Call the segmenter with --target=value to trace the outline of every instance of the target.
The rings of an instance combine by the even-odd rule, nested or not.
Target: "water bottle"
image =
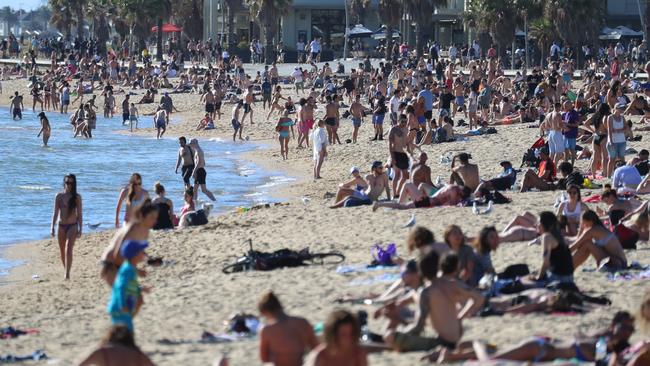
[[[606,366],[607,364],[607,342],[605,337],[600,337],[597,342],[596,344],[595,353],[595,365],[598,366]]]

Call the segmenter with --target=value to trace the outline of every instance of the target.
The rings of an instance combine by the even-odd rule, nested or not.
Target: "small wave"
[[[207,141],[214,142],[222,142],[225,141],[221,138],[211,138]]]
[[[51,190],[52,188],[53,187],[42,185],[21,185],[17,188],[24,190],[34,190],[38,191]]]

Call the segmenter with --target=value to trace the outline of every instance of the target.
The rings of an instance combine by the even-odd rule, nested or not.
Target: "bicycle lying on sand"
[[[247,239],[249,250],[244,256],[238,258],[235,263],[227,265],[223,268],[223,272],[227,274],[252,270],[263,271],[267,271],[279,268],[296,267],[308,265],[332,265],[341,263],[345,260],[345,256],[341,253],[336,251],[321,253],[311,253],[308,248],[298,251],[287,249],[282,249],[269,253],[253,250],[252,239]]]

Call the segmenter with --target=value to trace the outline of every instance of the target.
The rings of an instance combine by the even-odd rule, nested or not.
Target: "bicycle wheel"
[[[242,272],[246,270],[249,264],[248,262],[236,262],[238,263],[231,264],[226,266],[222,269],[223,273],[228,274],[236,273],[238,272]]]
[[[345,259],[345,257],[342,253],[335,251],[336,252],[318,253],[310,253],[310,257],[307,261],[313,264],[322,265],[330,265],[342,263]]]

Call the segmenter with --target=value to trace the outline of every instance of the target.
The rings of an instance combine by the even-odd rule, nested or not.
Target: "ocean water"
[[[154,197],[153,184],[159,180],[166,189],[166,196],[173,200],[176,213],[183,205],[183,184],[180,175],[174,173],[178,147],[177,138],[160,139],[122,135],[118,131],[127,129],[121,125],[121,115],[109,120],[99,117],[93,139],[73,138],[68,116],[52,112],[46,113],[53,129],[48,147],[43,147],[41,138],[36,138],[40,125],[35,113],[25,112],[22,121],[12,121],[8,108],[0,108],[0,151],[2,174],[0,181],[0,200],[3,206],[0,212],[0,224],[2,231],[0,238],[0,275],[5,274],[8,268],[16,264],[1,258],[2,246],[49,237],[54,195],[62,189],[64,175],[70,173],[77,175],[77,189],[83,200],[84,232],[91,232],[87,224],[101,224],[96,230],[105,230],[113,227],[116,202],[121,188],[127,184],[131,173],[138,172],[143,176],[143,186]],[[269,194],[277,185],[292,180],[288,177],[265,171],[254,165],[239,158],[239,154],[261,147],[251,143],[237,143],[212,139],[199,141],[205,153],[207,175],[207,186],[217,197],[212,213],[221,212],[237,207],[273,201]],[[140,118],[142,124],[150,124],[151,117]],[[204,193],[199,193],[200,200],[208,200]]]

